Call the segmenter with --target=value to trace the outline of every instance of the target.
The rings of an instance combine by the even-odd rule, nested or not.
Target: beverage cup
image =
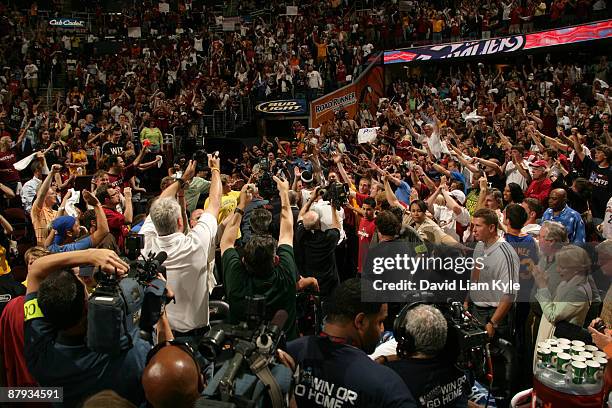
[[[567,366],[572,362],[571,357],[571,355],[567,353],[562,352],[557,355],[555,368],[557,372],[565,374],[567,370]]]
[[[586,364],[587,368],[586,366],[585,381],[588,383],[596,383],[600,378],[601,377],[599,373],[601,371],[601,367],[599,363],[595,361],[591,360],[589,360],[584,364]]]
[[[573,361],[571,364],[571,379],[572,383],[577,384],[582,384],[584,381],[587,366],[586,363],[578,361]]]

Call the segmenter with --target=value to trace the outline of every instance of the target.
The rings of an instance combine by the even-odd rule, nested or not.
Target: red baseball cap
[[[547,166],[547,162],[544,160],[537,160],[534,162],[529,164],[533,167],[539,167],[546,168]]]

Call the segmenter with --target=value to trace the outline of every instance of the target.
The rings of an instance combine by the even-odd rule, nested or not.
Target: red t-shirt
[[[24,296],[19,296],[9,301],[6,306],[0,318],[0,347],[2,347],[3,359],[4,366],[8,387],[30,387],[39,385],[29,372],[23,352],[24,348]]]
[[[551,190],[552,181],[548,178],[544,178],[541,180],[533,180],[526,190],[525,195],[526,198],[537,198],[544,207],[544,208],[548,208],[548,196]]]
[[[375,219],[369,220],[368,221],[365,217],[361,219],[358,231],[359,246],[358,259],[358,272],[361,273],[362,271],[362,266],[366,259],[367,254],[369,249],[369,245],[375,232],[376,227],[375,223]]]
[[[124,240],[126,233],[125,223],[125,219],[124,215],[114,210],[104,207],[104,212],[106,216],[110,232],[115,238],[120,248],[123,248]]]
[[[116,175],[108,173],[109,182],[109,186],[115,188],[120,188],[122,194],[125,187],[129,187],[129,182],[131,178],[135,175],[135,167],[132,163],[123,169],[122,173]]]
[[[19,174],[17,170],[13,166],[17,159],[16,154],[10,150],[6,152],[0,152],[0,182],[15,182],[20,180]]]

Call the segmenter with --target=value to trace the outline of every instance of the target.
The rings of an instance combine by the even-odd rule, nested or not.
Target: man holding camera
[[[313,203],[319,200],[321,192],[318,186],[313,192],[305,206],[299,211],[296,235],[296,243],[298,250],[296,255],[297,263],[301,266],[300,275],[307,277],[315,277],[319,283],[320,293],[323,298],[329,297],[339,283],[339,279],[335,255],[335,250],[340,238],[340,220],[335,206],[331,204],[331,228],[323,231],[321,227],[321,215],[317,212],[310,209]]]
[[[29,370],[41,387],[63,387],[63,406],[72,407],[91,395],[109,388],[137,405],[145,401],[140,379],[150,345],[136,335],[132,336],[133,346],[117,355],[94,352],[87,347],[86,336],[92,323],[87,321],[87,310],[88,294],[85,286],[72,269],[81,265],[91,265],[101,268],[104,273],[113,274],[120,278],[128,272],[129,267],[115,252],[104,249],[91,249],[82,251],[54,254],[40,258],[29,266],[28,285],[24,307],[25,316],[24,353]],[[158,342],[173,338],[166,319],[163,314],[158,324]]]
[[[208,307],[209,291],[212,270],[210,264],[215,259],[210,257],[211,251],[217,231],[217,217],[219,210],[221,194],[220,159],[209,154],[209,166],[212,172],[209,200],[209,204],[195,226],[186,235],[182,232],[184,227],[181,208],[176,199],[177,193],[195,176],[196,162],[191,160],[182,177],[165,189],[153,204],[140,232],[145,238],[143,253],[166,251],[167,258],[164,264],[167,274],[168,284],[175,291],[176,303],[169,304],[166,308],[170,325],[176,337],[188,341],[198,341],[208,330],[209,311]]]
[[[230,322],[235,323],[246,320],[246,296],[263,295],[266,299],[266,312],[270,317],[279,309],[287,310],[288,317],[284,328],[288,338],[292,339],[297,337],[296,318],[296,285],[298,272],[293,252],[293,217],[289,200],[289,182],[274,176],[281,200],[281,216],[280,231],[278,243],[270,234],[256,234],[245,244],[242,259],[234,247],[237,234],[245,209],[251,201],[253,193],[249,184],[244,185],[240,193],[239,202],[225,230],[220,243],[223,265],[225,290],[230,309]]]

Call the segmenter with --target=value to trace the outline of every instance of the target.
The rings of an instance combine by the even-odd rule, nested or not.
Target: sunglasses
[[[200,366],[195,356],[195,352],[191,346],[187,342],[179,340],[174,339],[161,342],[154,346],[147,354],[146,361],[147,366],[154,356],[162,349],[168,346],[174,346],[178,347],[188,354],[190,355],[197,367],[200,372]]]

